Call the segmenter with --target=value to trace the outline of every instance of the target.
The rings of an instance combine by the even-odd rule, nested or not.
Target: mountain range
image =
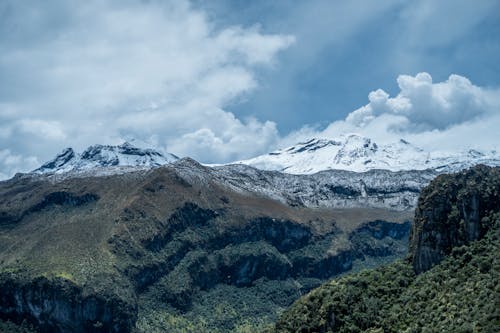
[[[481,332],[496,333],[500,330],[499,291],[500,265],[498,259],[500,247],[500,169],[478,166],[459,173],[442,175],[433,180],[422,192],[416,209],[411,232],[409,253],[406,258],[387,265],[332,280],[297,300],[266,333],[359,332],[371,333],[378,332]]]
[[[78,154],[70,147],[34,171],[0,182],[0,332],[255,332],[264,329],[298,298],[331,278],[393,261],[406,256],[412,216],[416,207],[422,206],[420,193],[432,180],[447,170],[457,170],[476,163],[500,164],[496,153],[470,151],[440,159],[404,141],[391,145],[379,145],[362,136],[350,135],[337,140],[314,139],[255,159],[224,165],[203,165],[189,158],[182,158],[126,143],[117,146],[95,145]],[[488,184],[485,166],[472,173],[480,184]],[[431,200],[428,189],[429,212],[440,205],[442,195]],[[498,196],[496,186],[486,187],[496,201]],[[455,181],[453,177],[446,187],[456,191]],[[438,248],[431,256],[441,260]],[[257,159],[269,161],[267,165],[256,163]],[[430,252],[423,246],[422,259]],[[285,314],[276,327],[288,320]],[[425,154],[427,162],[418,165]],[[435,237],[432,229],[426,236]],[[291,321],[292,326],[303,324]]]
[[[354,134],[348,134],[335,139],[314,138],[283,149],[253,158],[236,162],[237,163],[249,165],[264,170],[275,170],[293,174],[310,174],[325,170],[346,170],[360,172],[376,169],[381,169],[394,171],[409,170],[421,170],[430,169],[440,172],[454,172],[477,164],[500,165],[500,154],[495,151],[481,151],[472,149],[458,152],[434,151],[427,151],[412,144],[402,139],[396,142],[388,144],[378,144],[369,138]]]
[[[393,171],[426,170],[432,170],[440,173],[447,172],[455,172],[479,164],[494,166],[500,166],[500,154],[496,151],[483,151],[471,149],[459,152],[427,151],[401,139],[397,142],[389,144],[378,144],[369,138],[354,134],[348,134],[335,139],[314,138],[280,150],[245,160],[237,161],[227,164],[241,164],[251,166],[261,170],[267,170],[278,171],[289,174],[312,174],[327,170],[343,170],[357,172],[364,172],[377,169]],[[82,153],[77,155],[72,148],[67,148],[51,160],[32,172],[38,174],[63,174],[69,172],[84,174],[90,171],[94,173],[118,173],[142,169],[152,168],[171,163],[180,159],[173,154],[163,153],[155,149],[134,147],[131,143],[126,142],[118,146],[102,145],[95,145],[88,148]]]
[[[61,174],[21,174],[0,183],[0,330],[28,321],[39,332],[255,332],[262,326],[276,319],[278,314],[304,293],[335,275],[364,267],[376,266],[403,256],[406,251],[412,211],[421,184],[432,176],[409,173],[394,173],[382,170],[361,174],[344,171],[326,171],[313,175],[289,175],[273,171],[262,171],[242,164],[209,168],[187,158],[159,167],[107,174],[72,171]],[[14,326],[12,332],[23,331]]]

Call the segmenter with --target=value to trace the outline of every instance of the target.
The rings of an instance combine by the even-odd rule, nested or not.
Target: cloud
[[[16,170],[20,170],[27,167],[32,168],[36,168],[40,164],[38,160],[35,156],[28,156],[28,157],[17,154],[13,154],[9,149],[0,149],[0,180],[5,179],[11,176]]]
[[[3,1],[0,8],[0,149],[8,149],[11,155],[34,156],[43,161],[67,145],[80,149],[95,143],[116,143],[131,137],[150,142],[179,155],[195,153],[192,157],[208,162],[223,161],[266,151],[277,139],[276,124],[254,119],[246,122],[223,110],[227,106],[243,99],[259,85],[258,71],[275,66],[277,54],[294,43],[294,36],[262,33],[259,26],[244,27],[240,26],[217,27],[202,11],[193,9],[188,1],[90,1],[73,3],[72,7],[62,1],[36,2]],[[241,133],[247,137],[259,137],[250,150],[238,137]],[[204,133],[210,133],[215,144],[209,151],[199,148],[208,137]],[[12,174],[14,170],[3,164],[3,173]],[[28,166],[17,165],[18,170],[28,171]]]
[[[220,19],[232,22],[261,22],[265,31],[285,31],[296,36],[297,43],[284,53],[276,70],[265,73],[265,83],[256,90],[248,101],[231,107],[236,114],[256,115],[260,118],[276,121],[281,131],[288,132],[308,123],[317,122],[324,124],[335,119],[340,119],[363,103],[367,93],[375,87],[383,87],[385,91],[393,93],[397,89],[394,79],[399,73],[415,73],[426,70],[438,81],[444,81],[450,73],[461,73],[477,84],[484,85],[498,84],[500,41],[497,37],[500,32],[500,2],[496,0],[473,1],[469,0],[427,0],[405,1],[396,0],[378,1],[353,0],[349,1],[316,0],[300,1],[271,1],[261,0],[245,1],[223,0],[214,1],[198,0],[199,5],[218,14]]]
[[[340,3],[323,0],[295,3],[257,1],[243,4],[226,1],[227,12],[215,16],[185,0],[144,0],[67,2],[62,0],[36,1],[0,0],[0,152],[0,178],[34,168],[68,145],[80,150],[93,143],[116,144],[125,139],[137,139],[181,156],[188,155],[203,162],[222,162],[251,157],[311,136],[334,136],[347,132],[358,132],[382,141],[405,138],[420,145],[459,148],[468,146],[489,147],[498,135],[500,101],[498,89],[475,85],[463,76],[453,75],[441,82],[434,82],[429,74],[401,75],[397,81],[399,92],[390,94],[396,86],[387,82],[387,77],[427,69],[439,80],[458,70],[482,85],[496,83],[494,75],[499,43],[495,38],[497,1],[487,0],[481,3],[448,0],[438,3],[428,0],[406,3],[396,0],[371,4],[361,1]],[[322,130],[315,122],[324,124],[345,117],[372,86],[383,85],[368,95],[368,104],[352,112],[343,120],[333,122]],[[453,12],[449,20],[442,20],[442,12]],[[225,3],[192,0],[206,4]],[[297,131],[292,130],[309,122]]]
[[[442,130],[454,125],[475,119],[492,108],[488,103],[487,93],[480,88],[472,84],[466,77],[451,74],[447,81],[434,84],[430,74],[423,72],[414,77],[407,75],[400,75],[397,79],[400,92],[396,97],[392,98],[384,91],[380,89],[371,92],[368,96],[370,103],[354,111],[347,116],[346,121],[361,127],[365,126],[379,116],[385,114],[390,114],[406,118],[406,122],[400,130],[412,131],[416,132],[435,129]]]
[[[349,132],[357,132],[381,141],[393,141],[401,138],[405,138],[417,144],[434,149],[464,149],[468,147],[479,148],[496,149],[498,129],[500,125],[500,89],[479,87],[473,84],[465,77],[453,74],[446,81],[434,83],[430,74],[423,72],[414,76],[406,75],[400,75],[397,80],[400,91],[395,97],[390,97],[388,93],[381,89],[370,92],[368,96],[369,103],[348,114],[344,120],[333,122],[322,131],[306,132],[308,136],[314,135],[318,136],[333,137]]]
[[[230,155],[230,161],[234,161],[240,156],[242,151],[251,156],[255,156],[262,153],[262,147],[268,148],[271,144],[275,144],[279,138],[278,132],[275,124],[269,121],[262,124],[258,121],[254,119],[250,119],[245,122],[241,122],[235,119],[226,119],[227,126],[220,131],[214,133],[214,130],[207,127],[202,128],[196,132],[188,133],[178,139],[173,141],[172,144],[185,155],[193,156],[198,156],[204,160],[220,161],[226,159]]]

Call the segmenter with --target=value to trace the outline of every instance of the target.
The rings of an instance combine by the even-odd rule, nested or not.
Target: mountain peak
[[[276,170],[294,174],[309,174],[325,170],[337,169],[360,172],[376,169],[384,169],[393,171],[434,169],[443,172],[457,171],[481,163],[493,166],[500,165],[500,156],[495,152],[483,152],[473,149],[461,152],[454,152],[426,151],[403,139],[387,144],[378,144],[370,138],[358,134],[352,133],[335,138],[313,138],[286,148],[247,160],[235,162],[237,164],[245,164],[265,170]]]
[[[123,167],[136,167],[149,168],[156,167],[176,161],[178,157],[172,154],[163,154],[156,150],[148,148],[139,148],[128,142],[125,142],[119,145],[103,145],[99,144],[93,145],[84,150],[81,154],[76,154],[72,148],[66,148],[52,160],[45,163],[39,168],[33,171],[33,173],[42,174],[57,174],[75,171],[91,170],[96,168]]]
[[[55,158],[45,163],[39,168],[33,171],[33,172],[42,173],[48,172],[50,170],[54,170],[62,167],[67,164],[71,161],[76,157],[76,155],[74,151],[71,147],[63,149],[59,154],[57,154]]]

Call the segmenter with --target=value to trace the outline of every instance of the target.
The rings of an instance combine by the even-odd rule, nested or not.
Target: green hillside
[[[326,283],[293,304],[269,332],[480,332],[500,332],[500,203],[499,199],[500,187],[499,169],[480,167],[458,175],[438,177],[422,194],[412,231],[413,239],[417,239],[416,233],[426,230],[439,240],[451,237],[457,245],[448,250],[439,249],[445,256],[442,261],[423,273],[416,275],[413,259],[422,253],[411,253],[411,258],[372,270],[367,270]],[[473,211],[479,212],[476,217],[480,240],[467,241],[466,237],[454,237],[455,230],[459,236],[462,228],[472,220]],[[444,215],[448,217],[440,221],[439,233],[429,229],[429,225],[436,225],[436,215]],[[442,206],[435,205],[426,210],[422,209],[431,200],[442,202]],[[476,203],[468,208],[465,204],[473,197]],[[410,244],[413,251],[424,251],[415,244]]]

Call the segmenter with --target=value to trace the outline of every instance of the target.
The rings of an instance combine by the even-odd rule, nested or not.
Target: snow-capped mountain
[[[86,171],[107,168],[112,168],[115,170],[130,168],[151,168],[171,163],[179,159],[174,154],[163,154],[156,150],[150,149],[139,148],[127,142],[117,146],[105,145],[93,145],[80,154],[75,153],[72,148],[66,148],[53,159],[44,164],[39,168],[33,171],[33,173],[40,174],[60,174],[72,171]]]
[[[365,137],[355,134],[349,134],[336,139],[321,139],[315,138],[287,148],[246,160],[234,162],[234,164],[245,164],[264,170],[274,170],[294,174],[310,174],[325,170],[344,170],[360,172],[376,169],[383,169],[392,171],[411,170],[422,170],[431,169],[441,172],[455,172],[479,163],[495,166],[500,166],[500,155],[496,151],[484,152],[473,150],[455,153],[451,152],[428,152],[402,139],[395,143],[380,145]]]
[[[487,155],[481,152],[469,151],[463,155],[435,156],[404,141],[389,145],[379,145],[366,138],[352,135],[338,140],[325,140],[315,139],[286,149],[237,164],[207,167],[189,158],[180,159],[170,154],[163,154],[155,150],[138,148],[128,143],[117,146],[94,145],[79,154],[68,148],[38,169],[24,176],[46,179],[56,182],[75,177],[97,177],[115,174],[127,174],[131,177],[145,177],[152,168],[162,166],[175,173],[188,184],[215,184],[235,190],[244,194],[248,193],[271,198],[291,206],[342,208],[377,208],[404,211],[410,210],[415,207],[420,190],[439,174],[452,170],[458,170],[477,163],[500,165],[500,160],[497,155]],[[286,172],[259,170],[264,168],[282,170]]]
[[[152,149],[136,147],[128,143],[117,146],[94,145],[77,155],[70,147],[25,177],[46,177],[55,182],[74,177],[94,177],[128,173],[132,177],[143,177],[147,172],[130,173],[132,171],[145,171],[164,165],[190,184],[216,184],[229,187],[243,193],[250,193],[272,198],[291,206],[346,208],[376,208],[405,211],[415,207],[420,190],[439,174],[457,171],[480,163],[492,166],[500,166],[500,156],[495,152],[486,153],[473,150],[455,154],[447,153],[427,152],[403,140],[392,144],[380,145],[367,138],[357,135],[350,135],[335,139],[313,139],[279,151],[229,165],[205,166],[189,158],[180,159],[171,154],[164,154]]]

